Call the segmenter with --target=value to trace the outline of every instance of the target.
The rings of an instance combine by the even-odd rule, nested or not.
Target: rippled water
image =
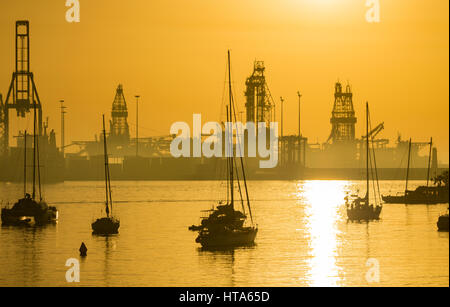
[[[113,182],[113,197],[116,202],[114,210],[121,220],[120,234],[109,238],[92,236],[90,223],[101,214],[104,189],[102,182],[69,182],[44,187],[47,202],[57,205],[60,213],[59,224],[42,228],[0,228],[0,285],[5,286],[188,286],[449,286],[449,232],[437,232],[436,222],[439,215],[446,211],[448,205],[384,205],[380,221],[368,223],[347,223],[345,216],[344,198],[347,191],[364,190],[364,182],[334,181],[249,181],[249,190],[259,229],[255,247],[223,251],[202,251],[195,242],[196,233],[187,230],[188,226],[199,222],[200,210],[207,209],[223,194],[223,183],[212,181],[169,181],[163,182]],[[81,283],[66,283],[66,259],[79,257],[78,249],[82,241],[88,246],[88,256],[80,261]],[[0,201],[13,201],[21,195],[22,185],[0,183]],[[375,258],[379,265],[379,283],[366,281],[366,272],[374,266],[366,266],[368,258]],[[402,181],[381,181],[381,191],[385,194],[400,191],[405,188]],[[410,188],[424,183],[411,181]]]

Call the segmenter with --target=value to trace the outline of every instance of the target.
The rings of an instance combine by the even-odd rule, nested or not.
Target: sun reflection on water
[[[305,234],[308,238],[309,244],[309,273],[306,277],[309,281],[310,286],[338,286],[343,275],[336,263],[337,253],[340,246],[339,238],[340,234],[338,227],[339,222],[345,218],[341,210],[348,185],[346,181],[310,181],[303,184],[297,184],[297,191],[304,207],[305,215]]]

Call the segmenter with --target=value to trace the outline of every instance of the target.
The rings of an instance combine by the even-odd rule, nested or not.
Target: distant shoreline
[[[365,169],[361,168],[306,168],[302,169],[288,168],[276,168],[264,170],[246,173],[246,180],[253,180],[264,181],[279,180],[363,180],[365,177]],[[225,173],[221,176],[214,170],[208,169],[196,171],[192,169],[180,169],[176,171],[172,169],[168,169],[164,172],[157,172],[145,171],[129,173],[117,168],[111,167],[111,177],[113,181],[199,181],[222,180],[226,179]],[[97,181],[104,180],[103,174],[93,170],[89,172],[67,173],[58,180],[51,178],[44,178],[45,183],[54,183],[68,181]],[[378,180],[392,180],[405,181],[406,169],[402,168],[382,168],[378,170]],[[425,168],[411,168],[409,176],[411,180],[426,180],[428,170]],[[21,178],[8,179],[4,178],[0,178],[0,182],[21,182]],[[440,168],[437,171],[438,175],[449,168]],[[433,184],[431,179],[434,175],[431,172],[430,177],[430,184]]]

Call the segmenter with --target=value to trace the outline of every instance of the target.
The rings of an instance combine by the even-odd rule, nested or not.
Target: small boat
[[[435,179],[435,186],[429,186],[429,179],[431,160],[431,153],[433,141],[431,137],[430,142],[430,153],[428,163],[427,182],[427,186],[420,186],[413,190],[408,190],[409,173],[410,167],[411,145],[412,143],[410,138],[409,142],[408,155],[408,159],[406,173],[406,181],[404,193],[400,195],[390,195],[382,196],[382,198],[385,203],[396,204],[430,204],[449,203],[448,171],[439,176]],[[440,183],[436,185],[436,179],[440,178],[444,183],[443,187]]]
[[[382,209],[382,205],[380,201],[377,205],[377,197],[379,201],[381,198],[374,193],[374,201],[375,205],[370,203],[369,193],[370,189],[370,185],[369,164],[372,164],[372,160],[374,167],[375,179],[378,183],[378,176],[376,175],[377,169],[376,171],[375,154],[373,150],[372,152],[373,158],[370,153],[369,140],[369,110],[368,103],[366,103],[366,193],[365,197],[357,197],[351,200],[348,196],[345,198],[346,202],[347,214],[348,220],[353,221],[363,221],[378,220]],[[376,187],[379,195],[379,187],[377,183]]]
[[[347,205],[347,215],[349,220],[355,221],[359,221],[364,220],[364,221],[373,220],[378,220],[382,209],[381,205],[374,206],[367,202],[367,198],[361,198],[357,197],[352,203]]]
[[[231,247],[234,246],[242,246],[253,245],[258,230],[253,227],[229,228],[224,227],[212,233],[211,230],[205,229],[201,231],[195,242],[202,244],[202,247],[209,248]]]
[[[449,190],[448,186],[420,186],[413,190],[405,190],[404,195],[392,195],[382,196],[382,198],[385,203],[396,204],[432,204],[449,203]]]
[[[105,121],[103,114],[103,128],[104,144],[105,178],[105,191],[106,195],[105,206],[106,217],[102,217],[97,219],[96,221],[92,223],[93,234],[100,235],[104,235],[117,234],[120,226],[120,220],[112,215],[112,208],[113,206],[110,182],[110,175],[108,158],[106,138]]]
[[[252,226],[245,227],[244,224],[247,218],[245,214],[240,211],[234,209],[233,202],[231,202],[225,205],[218,205],[209,215],[202,219],[201,225],[192,227],[191,225],[190,230],[199,231],[199,235],[195,241],[205,247],[215,247],[238,246],[253,245],[258,230],[256,227]]]
[[[219,203],[215,209],[207,210],[207,215],[203,217],[200,225],[191,225],[188,230],[198,231],[196,242],[201,244],[203,248],[223,248],[253,245],[258,231],[258,227],[254,225],[246,179],[244,164],[242,157],[240,159],[240,168],[232,153],[227,158],[227,200],[226,204]],[[233,103],[231,85],[230,54],[228,50],[228,68],[229,104],[227,107],[227,121],[233,122],[233,115],[236,119],[236,115]],[[240,201],[243,210],[241,211],[235,209],[236,204],[234,192],[235,178],[239,189]],[[239,181],[239,169],[242,176],[246,198],[245,202],[242,194],[241,185]],[[245,225],[248,219],[245,209],[247,206],[250,219],[249,225]],[[232,140],[226,140],[232,144]]]
[[[449,213],[447,208],[447,213],[440,216],[439,217],[437,222],[437,226],[439,231],[449,231]]]
[[[48,206],[46,202],[42,201],[37,201],[32,198],[30,194],[26,193],[25,197],[17,201],[12,208],[2,208],[1,213],[1,217],[2,225],[11,226],[19,226],[28,225],[34,220],[35,225],[43,225],[49,223],[56,222],[58,218],[58,212],[56,208],[52,206]]]
[[[56,207],[48,205],[43,199],[41,187],[40,174],[39,144],[38,142],[39,138],[36,134],[35,128],[34,130],[33,155],[32,190],[32,194],[27,193],[27,130],[24,131],[24,197],[20,199],[10,208],[1,208],[1,217],[2,225],[9,226],[19,226],[30,225],[33,220],[35,225],[43,225],[56,222],[58,218],[58,211]],[[38,186],[39,198],[37,199],[36,183]],[[36,116],[35,114],[34,125],[36,128]]]
[[[107,217],[100,218],[96,220],[96,221],[92,223],[93,234],[104,235],[113,234],[117,234],[120,226],[120,222],[117,218],[107,216]]]

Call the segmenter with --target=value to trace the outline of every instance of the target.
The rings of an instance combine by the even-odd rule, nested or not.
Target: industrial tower
[[[112,111],[111,113],[112,119],[110,122],[110,133],[109,140],[110,142],[118,145],[121,144],[123,145],[128,144],[130,139],[129,128],[127,121],[128,114],[126,101],[123,92],[123,88],[121,84],[119,84],[116,90],[116,94],[112,106]]]
[[[33,74],[30,70],[30,50],[29,21],[16,21],[16,28],[15,51],[15,70],[12,75],[12,78],[6,98],[4,103],[0,101],[0,155],[7,153],[9,145],[9,109],[15,109],[18,117],[23,117],[33,109],[37,112],[37,129],[36,133],[40,136],[42,135],[42,111],[41,104],[34,80]]]
[[[332,125],[332,130],[330,135],[327,141],[327,143],[332,139],[333,144],[353,142],[355,141],[355,125],[358,119],[355,117],[355,113],[352,100],[352,94],[351,90],[350,85],[347,85],[344,93],[342,90],[342,85],[338,81],[335,85],[335,98],[334,105],[330,122]]]
[[[263,61],[254,61],[254,69],[252,75],[246,79],[246,89],[245,93],[246,99],[246,120],[249,122],[265,122],[268,128],[273,115],[272,112],[274,108],[274,103],[272,98],[264,76],[265,67]]]

